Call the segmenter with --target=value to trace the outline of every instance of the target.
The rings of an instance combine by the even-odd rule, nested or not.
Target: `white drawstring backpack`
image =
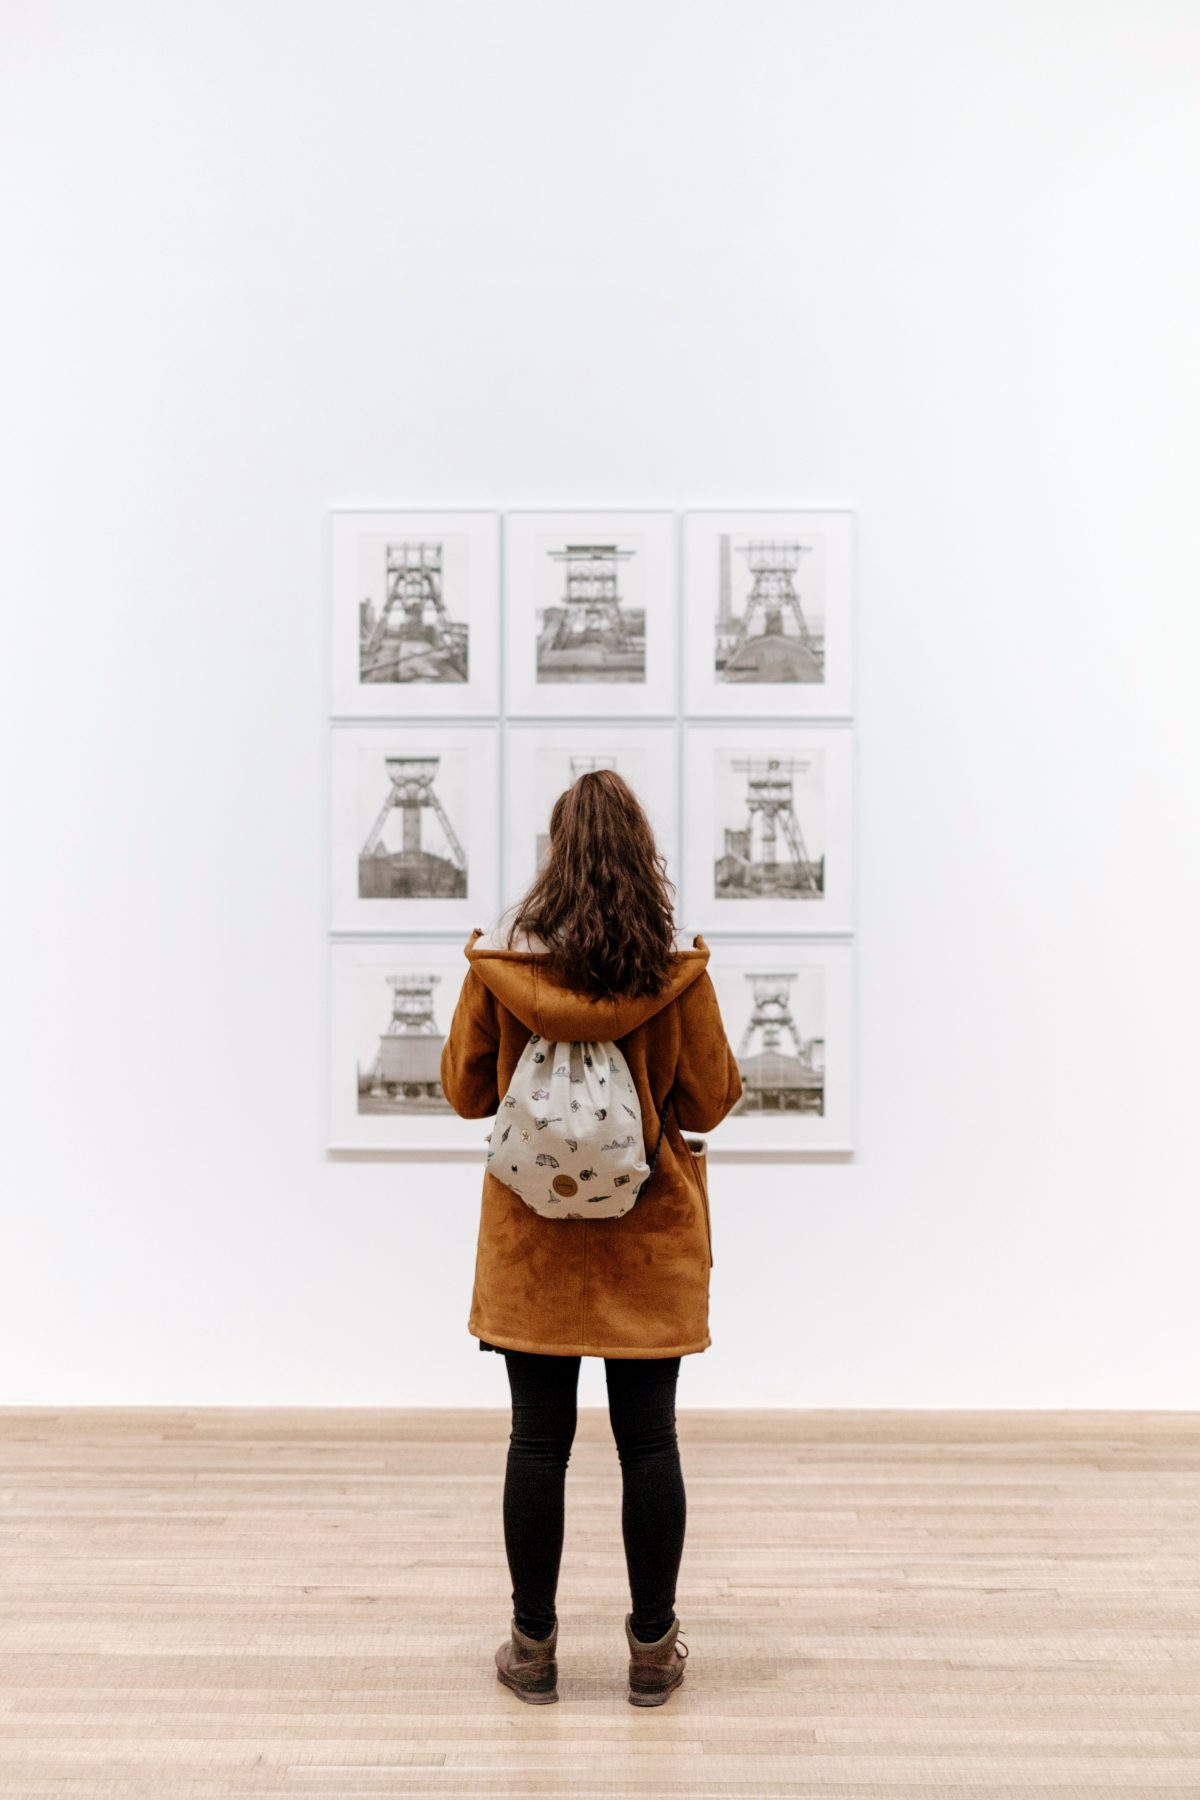
[[[660,1111],[658,1141],[651,1162],[646,1162],[641,1112],[627,1061],[616,1042],[550,1041],[535,1033],[520,1056],[488,1139],[487,1167],[542,1217],[571,1220],[617,1218],[629,1211],[651,1178],[660,1152],[669,1092]]]

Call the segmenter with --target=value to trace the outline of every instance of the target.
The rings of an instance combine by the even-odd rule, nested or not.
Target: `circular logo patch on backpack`
[[[568,1197],[578,1192],[578,1184],[574,1178],[566,1174],[559,1174],[553,1178],[551,1185],[554,1191],[561,1196]]]

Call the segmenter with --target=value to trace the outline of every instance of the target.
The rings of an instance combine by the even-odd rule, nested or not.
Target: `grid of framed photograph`
[[[491,1122],[458,1119],[439,1088],[440,1054],[467,967],[464,943],[525,892],[544,854],[552,802],[585,768],[616,767],[642,799],[675,886],[677,922],[711,946],[710,971],[743,1078],[743,1099],[708,1139],[713,1156],[851,1154],[855,1142],[855,902],[854,519],[849,509],[739,510],[335,510],[329,515],[330,669],[328,796],[329,1149],[337,1151],[483,1152]]]

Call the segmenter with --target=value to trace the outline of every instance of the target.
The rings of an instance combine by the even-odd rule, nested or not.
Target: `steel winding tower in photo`
[[[789,987],[795,979],[794,972],[756,972],[747,973],[746,979],[752,984],[753,999],[751,1014],[742,1036],[738,1051],[739,1063],[748,1057],[756,1033],[762,1033],[762,1049],[778,1053],[782,1032],[790,1032],[797,1058],[804,1058],[804,1045],[790,1009]]]
[[[746,805],[749,817],[746,828],[726,831],[727,855],[743,859],[753,879],[768,889],[781,885],[777,838],[782,831],[798,885],[814,893],[820,892],[814,866],[810,859],[794,809],[793,770],[803,765],[795,758],[734,758],[731,767],[746,772]]]
[[[808,648],[815,644],[792,580],[803,556],[812,548],[795,541],[754,541],[739,546],[754,577],[739,625],[734,648],[735,653],[751,633],[751,624],[762,611],[762,635],[783,636],[785,630],[784,617],[786,612],[794,620],[798,637]]]
[[[623,650],[628,642],[618,583],[618,563],[633,557],[633,550],[623,550],[614,545],[569,545],[550,552],[552,559],[565,563],[565,582],[562,613],[549,648],[562,649],[593,641]]]
[[[816,1066],[817,1040],[803,1040],[791,1011],[789,989],[796,977],[793,972],[756,971],[746,974],[753,993],[751,1013],[740,1042],[737,1058],[745,1089],[743,1110],[821,1112],[824,1105],[824,1069]],[[789,1032],[794,1051],[791,1055],[783,1046],[784,1034]],[[762,1041],[756,1051],[753,1047],[756,1036]]]
[[[422,848],[422,819],[426,809],[434,814],[445,836],[454,868],[465,878],[467,867],[466,855],[433,785],[441,760],[438,756],[386,756],[385,761],[390,783],[389,792],[361,853],[363,859],[386,857],[396,864],[418,867],[432,854]],[[392,853],[384,842],[384,834],[392,814],[400,810],[402,825],[400,849]]]
[[[387,980],[393,996],[391,1019],[381,1038],[369,1079],[370,1094],[377,1099],[394,1093],[409,1099],[442,1099],[440,1080],[440,1057],[445,1038],[437,1029],[433,1003],[433,988],[442,978],[438,975],[420,970],[388,976]]]
[[[378,618],[368,630],[361,651],[362,680],[393,679],[404,674],[406,660],[414,664],[427,657],[431,650],[446,656],[465,678],[463,628],[456,627],[444,605],[443,544],[431,542],[404,541],[386,544],[385,599]]]
[[[745,558],[753,579],[739,618],[733,617],[732,539],[723,533],[719,545],[718,610],[716,625],[717,668],[724,680],[736,682],[821,682],[824,677],[824,625],[814,630],[803,609],[794,581],[802,559],[815,547],[792,539],[753,539],[735,546]]]

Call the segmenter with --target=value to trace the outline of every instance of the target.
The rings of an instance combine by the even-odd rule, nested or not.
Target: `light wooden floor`
[[[0,1794],[11,1796],[225,1800],[230,1796],[592,1796],[836,1800],[991,1800],[1101,1795],[1136,1800],[1200,1794],[1200,1415],[679,1413],[690,1517],[677,1606],[692,1652],[684,1687],[662,1710],[633,1709],[624,1701],[624,1582],[616,1457],[604,1412],[584,1411],[568,1478],[567,1536],[560,1593],[560,1705],[526,1708],[496,1681],[491,1658],[510,1616],[499,1502],[509,1423],[504,1412],[21,1410],[0,1413]]]

